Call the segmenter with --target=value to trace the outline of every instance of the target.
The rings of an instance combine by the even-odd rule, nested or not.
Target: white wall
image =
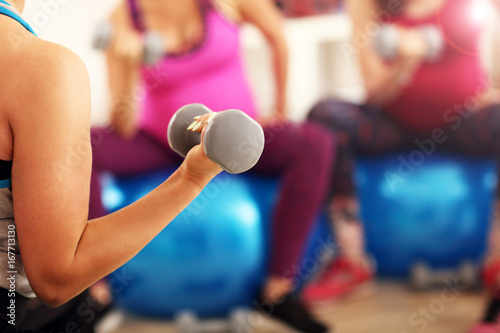
[[[318,100],[327,95],[334,95],[353,101],[363,100],[364,92],[355,60],[342,54],[340,45],[349,41],[352,28],[350,22],[343,14],[308,18],[290,19],[286,21],[285,30],[290,52],[290,76],[288,94],[288,111],[293,119],[302,119],[309,108]],[[41,37],[67,46],[82,57],[88,68],[91,80],[93,97],[92,119],[94,124],[101,123],[107,119],[108,111],[108,93],[104,63],[104,59],[101,53],[91,48],[92,33],[97,23],[106,18],[120,0],[26,0],[25,16],[34,26]],[[253,86],[258,105],[263,112],[271,111],[274,100],[274,90],[269,51],[261,35],[254,27],[244,27],[243,32],[243,44],[248,76]],[[493,52],[484,52],[490,59]],[[500,76],[500,70],[497,65],[497,71]]]
[[[349,42],[352,29],[351,21],[343,14],[336,14],[303,18],[288,19],[285,23],[285,36],[288,42],[289,54],[289,75],[287,103],[288,113],[291,118],[297,120],[303,119],[307,112],[319,99],[334,95],[340,98],[356,102],[361,101],[365,95],[357,65],[358,60],[343,54],[340,44]],[[248,74],[253,85],[258,105],[264,113],[272,109],[274,101],[273,71],[270,62],[270,52],[261,34],[256,28],[248,26],[243,31],[243,40]]]
[[[87,66],[91,80],[93,100],[92,119],[95,124],[104,121],[107,116],[107,90],[104,61],[101,53],[91,48],[92,33],[96,24],[107,17],[111,10],[121,0],[26,0],[26,6],[23,15],[34,27],[37,33],[43,38],[63,45],[74,51],[83,59]]]
[[[320,97],[333,92],[341,92],[349,99],[360,95],[356,72],[352,70],[353,66],[345,62],[338,53],[337,43],[349,38],[350,24],[344,17],[331,17],[312,19],[298,19],[287,21],[286,32],[289,43],[291,60],[288,104],[291,116],[296,119],[300,119],[312,104]],[[42,38],[64,45],[78,54],[87,65],[91,79],[93,99],[92,120],[94,124],[101,123],[107,119],[108,111],[108,93],[103,55],[91,48],[92,33],[96,24],[106,18],[120,0],[27,0],[24,15]],[[247,71],[253,86],[258,105],[265,112],[270,110],[274,100],[272,71],[267,47],[259,32],[250,27],[245,27],[243,34]]]

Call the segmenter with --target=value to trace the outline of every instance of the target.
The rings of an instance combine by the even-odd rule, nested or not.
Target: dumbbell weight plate
[[[372,43],[376,53],[380,55],[383,59],[391,60],[395,58],[398,52],[399,36],[397,28],[395,26],[387,24],[382,24],[378,33],[374,37]]]
[[[158,63],[164,55],[166,47],[165,48],[165,43],[164,39],[162,35],[158,33],[149,31],[144,36],[144,42],[143,63],[150,65],[154,65]]]
[[[464,261],[460,266],[458,273],[458,277],[459,283],[468,287],[469,288],[473,288],[480,284],[479,283],[478,271],[476,267],[473,263],[469,261]]]
[[[242,111],[233,109],[218,113],[208,125],[204,139],[204,149],[207,157],[219,164],[222,168],[230,173],[241,173],[249,170],[257,163],[264,149],[264,135],[262,127],[254,120],[249,117]]]
[[[95,31],[94,33],[93,40],[92,44],[95,49],[101,50],[105,50],[109,46],[113,32],[113,26],[108,22],[102,22],[97,26]]]
[[[202,104],[190,104],[179,109],[174,115],[169,123],[167,134],[169,144],[172,149],[179,154],[184,157],[188,154],[189,150],[195,145],[200,144],[201,138],[201,134],[196,132],[188,131],[187,129],[190,124],[194,121],[194,117],[203,115],[212,111]]]
[[[413,288],[420,291],[424,290],[430,286],[432,278],[432,273],[428,267],[428,266],[421,262],[414,264],[411,269],[411,284]]]
[[[420,31],[424,37],[427,43],[429,50],[427,57],[427,61],[434,62],[438,61],[441,57],[443,52],[444,44],[444,39],[440,31],[437,26],[431,25],[426,26],[419,27],[419,31]]]

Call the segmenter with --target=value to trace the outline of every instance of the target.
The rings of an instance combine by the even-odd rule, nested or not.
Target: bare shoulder
[[[83,62],[74,52],[60,45],[39,39],[33,39],[19,47],[14,57],[16,59],[9,68],[10,78],[9,86],[13,88],[10,95],[10,101],[14,103],[12,118],[16,115],[22,116],[29,112],[59,100],[61,103],[68,99],[77,97],[80,102],[86,98],[87,94],[90,101],[90,86],[87,69]]]
[[[50,83],[62,77],[88,76],[86,67],[80,57],[72,51],[61,45],[49,42],[40,39],[36,39],[31,42],[20,49],[17,58],[21,61],[17,69],[18,73],[28,75],[25,79],[37,84],[44,82],[39,80],[44,80]]]

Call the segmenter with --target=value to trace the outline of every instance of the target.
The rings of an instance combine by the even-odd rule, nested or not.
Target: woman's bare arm
[[[137,86],[139,81],[139,63],[142,53],[142,42],[137,32],[133,30],[128,11],[124,2],[122,3],[111,16],[111,20],[114,30],[114,35],[112,43],[106,52],[106,60],[110,93],[110,100],[111,113],[110,111],[111,124],[114,128],[122,137],[127,138],[134,136],[137,129],[137,116],[138,102],[134,96],[134,90]]]
[[[203,188],[221,169],[206,158],[199,146],[193,148],[180,168],[160,186],[141,200],[113,214],[87,222],[91,165],[91,149],[89,140],[90,120],[90,92],[87,72],[81,60],[71,52],[59,46],[36,40],[27,47],[16,68],[18,81],[12,83],[16,88],[11,96],[17,106],[8,115],[14,138],[12,180],[12,186],[17,233],[24,265],[30,283],[38,297],[50,305],[57,306],[72,298],[101,278],[118,268],[137,253],[198,195]]]
[[[360,36],[367,38],[369,30],[375,24],[381,24],[377,18],[381,10],[376,0],[346,0],[345,3],[353,24],[353,47],[358,51],[358,58],[368,97],[368,102],[372,104],[381,105],[388,103],[396,97],[404,87],[406,80],[418,67],[422,60],[421,51],[418,51],[412,54],[411,50],[391,64],[387,64],[383,60],[375,51],[369,42],[358,45],[357,41],[361,40]],[[399,31],[407,34],[403,40],[413,39],[417,38],[413,31]]]
[[[283,32],[283,20],[279,11],[271,0],[244,0],[239,2],[239,9],[240,15],[244,21],[251,23],[261,30],[269,44],[272,50],[274,70],[276,93],[275,110],[278,116],[284,117],[286,108],[286,95],[288,71],[288,51],[286,41]]]

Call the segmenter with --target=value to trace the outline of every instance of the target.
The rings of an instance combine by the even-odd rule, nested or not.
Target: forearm
[[[402,60],[395,63],[387,68],[387,71],[385,71],[376,76],[367,77],[365,84],[367,88],[367,103],[374,105],[382,106],[388,104],[398,97],[404,88],[410,83],[416,67],[418,66],[418,60]]]
[[[110,122],[113,129],[117,131],[122,137],[132,137],[135,133],[136,129],[137,117],[137,103],[136,99],[131,94],[125,93],[112,101],[110,113]]]
[[[265,0],[248,0],[246,1],[239,1],[237,6],[239,14],[243,21],[255,25],[262,33],[265,37],[267,42],[271,49],[273,60],[276,98],[275,103],[275,113],[284,117],[286,102],[286,91],[288,68],[288,52],[285,38],[283,32],[283,17],[275,5],[273,1]]]
[[[57,282],[57,289],[58,297],[54,305],[63,303],[75,296],[98,280],[114,271],[133,257],[177,216],[199,193],[212,177],[192,178],[181,167],[161,185],[143,198],[135,203],[119,211],[104,217],[88,222],[81,236],[72,261],[68,265],[70,266],[61,271],[70,273],[66,276],[61,276]]]
[[[280,116],[285,116],[286,108],[286,97],[288,74],[288,52],[286,43],[284,38],[280,38],[273,43],[273,59],[274,71],[276,95],[275,106],[275,112]]]
[[[136,67],[119,59],[108,53],[107,58],[110,93],[110,116],[111,124],[123,137],[128,137],[133,135],[136,127],[137,109],[138,102],[134,90],[137,88],[139,79],[139,69]]]

